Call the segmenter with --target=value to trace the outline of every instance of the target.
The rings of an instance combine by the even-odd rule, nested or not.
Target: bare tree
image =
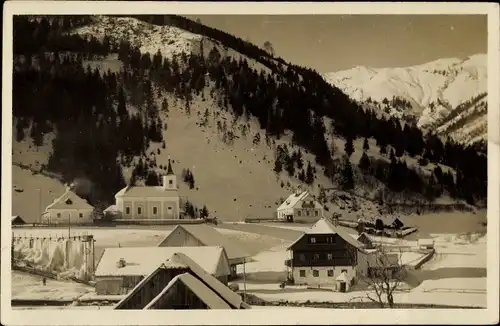
[[[362,298],[366,298],[372,302],[376,303],[381,308],[394,308],[394,293],[402,288],[408,275],[405,267],[402,263],[401,256],[401,252],[389,252],[384,246],[379,245],[370,251],[362,250],[360,255],[357,255],[356,266],[353,267],[358,269],[357,277],[358,283],[366,285],[365,294]],[[361,271],[358,266],[364,266],[365,270]],[[356,297],[350,300],[358,299],[361,297]]]

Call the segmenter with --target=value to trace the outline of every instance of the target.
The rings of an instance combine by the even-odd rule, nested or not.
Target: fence
[[[23,269],[27,272],[38,274],[44,276],[45,273],[57,275],[54,270],[65,266],[68,270],[79,266],[72,265],[75,261],[75,256],[80,257],[80,271],[83,271],[74,277],[69,276],[70,279],[81,281],[88,281],[92,276],[95,270],[95,240],[92,235],[82,233],[73,235],[68,237],[63,234],[53,234],[46,236],[36,236],[27,234],[14,236],[16,235],[12,234],[12,246],[11,250],[12,256],[12,268]],[[57,249],[62,254],[64,261],[54,262],[54,254]],[[39,255],[39,263],[27,258],[34,256],[35,254]],[[45,261],[40,257],[45,255]],[[22,262],[26,266],[20,266]],[[55,266],[58,264],[62,266]]]

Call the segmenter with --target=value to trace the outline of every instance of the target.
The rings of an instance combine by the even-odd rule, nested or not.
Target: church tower
[[[167,173],[163,178],[163,186],[164,190],[178,190],[177,179],[177,178],[173,171],[171,163],[171,161],[169,158],[168,162]]]

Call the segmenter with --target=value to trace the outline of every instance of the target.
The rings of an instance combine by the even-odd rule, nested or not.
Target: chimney
[[[122,258],[120,258],[116,264],[116,265],[118,268],[122,268],[126,266],[126,263],[124,259]]]

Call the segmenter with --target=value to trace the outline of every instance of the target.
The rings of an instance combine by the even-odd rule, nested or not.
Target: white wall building
[[[279,220],[293,222],[293,221],[310,222],[315,222],[322,218],[324,214],[324,209],[321,204],[317,201],[306,191],[302,192],[297,192],[289,196],[277,209],[277,219]]]
[[[66,192],[63,194],[47,207],[42,215],[42,223],[49,224],[65,224],[69,223],[76,224],[85,224],[92,223],[92,213],[94,209],[88,202],[75,194],[68,186]]]
[[[116,208],[121,214],[121,218],[126,219],[180,219],[180,201],[177,178],[173,172],[170,159],[168,163],[167,175],[162,176],[162,186],[127,186],[119,191],[115,196]]]

